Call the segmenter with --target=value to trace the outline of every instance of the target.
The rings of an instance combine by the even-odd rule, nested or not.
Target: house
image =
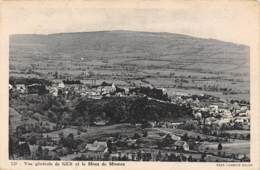
[[[167,134],[164,136],[163,137],[164,139],[168,138],[167,139],[175,141],[180,141],[181,139],[182,138],[173,134],[169,134],[171,133]]]
[[[218,120],[217,120],[213,122],[212,122],[214,125],[223,126],[221,125],[226,124],[230,123],[231,119],[229,118],[223,118]]]
[[[189,150],[189,146],[187,142],[179,140],[175,142],[174,145],[175,145],[177,150],[181,150],[188,151]]]
[[[59,156],[64,156],[70,154],[70,149],[66,147],[58,147],[54,149],[51,151],[55,151],[58,155]]]
[[[100,93],[100,94],[104,95],[112,93],[116,91],[116,89],[113,83],[112,86],[102,86],[97,88],[99,89],[97,89]]]
[[[239,123],[246,124],[250,124],[250,119],[247,117],[236,117],[234,121],[234,122]]]
[[[211,111],[216,112],[218,112],[218,106],[216,105],[210,105],[209,107]]]
[[[110,160],[114,161],[119,159],[119,153],[112,153],[109,155],[110,159]]]
[[[109,121],[101,120],[97,120],[99,121],[95,121],[94,124],[97,126],[105,126],[108,122]]]
[[[166,95],[167,94],[167,90],[164,88],[157,88],[162,91],[163,95]]]
[[[171,124],[173,128],[177,128],[179,126],[183,124],[183,122],[174,122],[176,123],[171,123]]]
[[[231,111],[226,109],[224,109],[222,115],[221,113],[222,117],[227,118],[232,118],[233,117]]]
[[[122,97],[123,95],[123,93],[119,92],[115,94],[117,95],[116,96]]]
[[[82,152],[86,152],[90,154],[95,155],[101,156],[108,151],[108,147],[106,142],[100,141],[94,141],[93,144],[90,143],[85,146],[85,150]]]
[[[21,93],[25,93],[26,91],[26,86],[23,84],[17,84],[16,86],[16,90]]]
[[[240,160],[244,159],[246,156],[247,155],[241,154],[236,154],[236,156],[235,157]]]
[[[61,81],[58,85],[58,88],[65,88],[65,84],[62,82]]]
[[[130,94],[129,93],[129,88],[125,87],[124,90],[126,95]]]
[[[48,149],[50,151],[56,151],[54,150],[58,147],[52,146],[42,146],[43,151],[44,149]]]
[[[195,119],[200,120],[202,119],[202,114],[199,112],[198,112],[194,114]]]
[[[10,91],[13,87],[10,83],[8,86],[8,87]]]
[[[191,95],[188,93],[177,91],[175,93],[176,96],[183,96],[187,97]]]
[[[136,139],[128,139],[126,140],[127,146],[137,146],[136,141],[138,140]]]
[[[208,117],[207,119],[206,117],[205,124],[210,125],[217,120],[216,119],[215,117]]]
[[[58,88],[56,87],[50,87],[49,89],[49,93],[53,95],[54,96],[58,96]]]
[[[241,112],[246,112],[248,109],[248,107],[246,106],[242,106],[240,109]]]
[[[149,124],[149,127],[154,128],[156,126],[156,122],[150,121],[146,122]]]

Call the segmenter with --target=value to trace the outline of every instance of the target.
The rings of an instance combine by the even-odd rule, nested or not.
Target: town
[[[120,161],[147,161],[210,162],[233,162],[250,161],[250,103],[245,100],[228,100],[205,93],[193,94],[177,91],[172,95],[163,87],[146,86],[142,84],[126,85],[120,85],[113,81],[96,83],[95,77],[86,83],[78,79],[69,78],[61,79],[54,75],[54,79],[47,79],[31,77],[10,77],[9,84],[9,101],[10,105],[9,130],[9,159],[46,160],[85,160]]]

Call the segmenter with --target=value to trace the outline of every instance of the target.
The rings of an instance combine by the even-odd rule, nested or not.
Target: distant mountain
[[[11,59],[18,60],[24,60],[25,63],[30,64],[30,60],[36,62],[47,62],[46,59],[59,60],[71,60],[77,62],[82,60],[87,61],[97,60],[101,61],[105,59],[107,60],[105,64],[132,64],[141,66],[151,66],[159,64],[163,67],[169,67],[187,69],[201,69],[216,71],[243,73],[249,73],[249,46],[220,41],[213,39],[203,39],[185,35],[169,33],[164,33],[125,31],[98,31],[96,32],[59,33],[58,34],[40,35],[33,34],[15,35],[10,35],[10,53]]]

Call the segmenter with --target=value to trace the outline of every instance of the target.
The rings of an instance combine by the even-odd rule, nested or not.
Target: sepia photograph
[[[10,159],[57,160],[107,160],[140,161],[250,161],[250,139],[249,56],[250,48],[244,45],[212,39],[203,39],[182,34],[115,30],[116,31],[104,31],[69,33],[58,33],[45,35],[37,34],[22,34],[10,36],[9,105],[9,125],[10,129],[9,148]]]
[[[8,24],[8,98],[8,147],[8,160],[69,161],[111,161],[110,164],[118,164],[129,161],[144,162],[211,162],[250,163],[252,159],[252,102],[252,79],[250,75],[253,46],[249,38],[253,33],[249,30],[233,30],[247,23],[245,17],[252,15],[249,7],[251,3],[241,5],[240,1],[233,3],[224,1],[229,5],[221,9],[219,3],[200,3],[197,9],[191,8],[191,2],[182,2],[173,7],[166,8],[121,6],[116,5],[110,8],[103,8],[87,6],[70,8],[66,5],[58,9],[46,4],[32,8],[15,7],[4,11],[7,16],[11,16]]]

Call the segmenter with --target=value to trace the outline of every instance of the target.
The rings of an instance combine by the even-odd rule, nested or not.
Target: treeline
[[[145,121],[173,120],[179,118],[191,116],[192,112],[190,107],[184,106],[179,106],[174,104],[162,103],[154,100],[150,100],[146,97],[130,97],[132,98],[126,97],[113,97],[109,98],[105,98],[98,100],[93,100],[89,99],[80,101],[75,108],[75,114],[72,115],[72,120],[75,122],[78,118],[84,121],[88,121],[92,122],[99,118],[102,120],[108,120],[110,124],[125,122],[136,123],[141,123]]]
[[[149,97],[150,97],[161,100],[168,101],[169,101],[167,93],[164,94],[162,89],[153,88],[147,87],[137,87],[139,88],[134,88],[129,90],[129,93],[134,93],[134,92],[138,94],[144,94],[148,96]]]
[[[212,100],[219,101],[220,99],[221,98],[217,97],[211,95],[206,94],[202,95],[193,95],[191,96],[193,100],[196,100],[197,99],[201,101],[204,100]]]
[[[175,104],[170,103],[166,103],[148,99],[148,97],[107,97],[100,99],[92,99],[83,97],[79,97],[72,100],[70,104],[66,104],[65,98],[61,97],[57,97],[49,95],[40,95],[36,96],[30,96],[23,98],[24,108],[16,108],[16,104],[12,106],[20,112],[28,113],[30,111],[33,113],[39,113],[49,119],[49,121],[57,124],[68,125],[90,125],[98,121],[104,121],[108,124],[123,123],[123,122],[134,123],[142,123],[145,121],[156,121],[173,120],[181,118],[192,118],[192,109],[188,106],[179,106]],[[16,98],[19,100],[21,98]]]
[[[47,86],[49,86],[53,83],[50,81],[45,79],[33,78],[26,78],[22,77],[16,78],[18,77],[13,78],[15,77],[10,77],[9,79],[9,83],[14,86],[14,85],[19,84],[30,85],[35,84],[39,84]]]
[[[71,80],[67,79],[62,81],[64,82],[62,83],[70,85],[75,84],[81,84],[83,83],[79,80]]]
[[[250,105],[250,102],[245,100],[230,100],[231,105],[232,104],[237,103],[241,105]]]

